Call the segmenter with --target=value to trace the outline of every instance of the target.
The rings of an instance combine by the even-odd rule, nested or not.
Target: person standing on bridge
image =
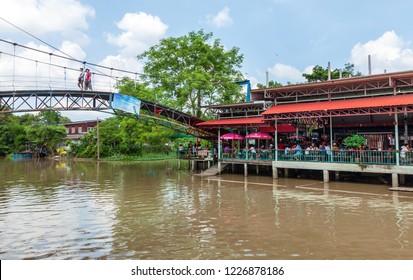
[[[78,88],[79,86],[80,90],[83,90],[84,86],[84,78],[85,74],[82,67],[81,69],[80,67],[80,73],[78,79]]]
[[[85,90],[92,90],[90,91],[94,90],[92,88],[92,82],[91,73],[89,69],[86,69],[85,78]]]

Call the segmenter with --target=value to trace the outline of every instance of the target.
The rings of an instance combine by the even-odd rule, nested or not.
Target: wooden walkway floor
[[[218,166],[219,165],[214,165],[207,169],[203,171],[198,175],[203,176],[214,176],[218,174],[224,170],[228,165],[229,164],[221,164],[221,168],[219,171]]]

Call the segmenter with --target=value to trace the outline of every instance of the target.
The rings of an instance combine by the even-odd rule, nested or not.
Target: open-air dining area
[[[196,124],[199,128],[213,130],[217,134],[215,139],[211,139],[208,155],[213,157],[214,161],[224,168],[229,164],[243,164],[247,176],[247,165],[272,166],[274,179],[278,177],[278,169],[294,169],[323,170],[324,181],[328,182],[328,172],[333,171],[391,174],[393,187],[399,186],[399,177],[403,185],[405,176],[413,174],[413,159],[411,146],[413,142],[411,125],[413,124],[413,94],[408,93],[413,89],[413,71],[407,72],[374,75],[365,77],[357,77],[298,85],[260,89],[251,91],[251,101],[236,104],[214,105],[209,107],[217,112],[217,119]],[[197,152],[190,154],[198,157]],[[218,173],[223,169],[219,166]]]

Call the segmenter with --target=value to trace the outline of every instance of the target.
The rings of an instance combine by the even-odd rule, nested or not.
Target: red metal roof
[[[221,126],[240,125],[245,125],[258,124],[256,125],[264,124],[264,118],[262,117],[254,117],[252,118],[234,118],[215,120],[207,121],[200,123],[196,124],[196,126]]]
[[[264,117],[254,117],[252,118],[238,118],[224,119],[207,121],[202,123],[197,124],[197,126],[211,127],[224,126],[233,126],[231,127],[239,126],[243,126],[248,125],[256,127],[260,127],[260,132],[275,132],[275,129],[273,125],[272,126],[264,123]],[[277,123],[277,129],[279,133],[294,132],[296,131],[296,127],[294,125],[286,123]]]
[[[335,79],[320,82],[316,82],[294,85],[289,85],[280,87],[276,87],[260,89],[255,89],[251,90],[251,93],[258,93],[266,91],[273,91],[277,92],[282,91],[290,91],[302,89],[307,88],[305,89],[314,88],[319,88],[327,86],[348,85],[352,84],[369,83],[380,81],[385,81],[391,79],[400,79],[413,77],[413,71],[405,71],[401,72],[385,73],[380,74],[364,76],[357,76],[349,78]]]
[[[398,106],[409,105],[413,104],[413,94],[406,95],[397,95],[377,97],[352,99],[344,100],[328,101],[316,102],[300,103],[277,105],[272,107],[266,111],[261,114],[265,115],[273,115],[287,113],[293,113],[313,111],[328,111],[344,109],[370,108],[377,107],[391,107]]]
[[[296,128],[294,125],[287,123],[278,123],[277,126],[277,132],[280,133],[287,133],[296,132]],[[275,132],[275,128],[273,124],[272,126],[261,126],[259,129],[260,132]]]

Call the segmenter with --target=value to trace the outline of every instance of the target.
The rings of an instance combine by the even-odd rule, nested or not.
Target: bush
[[[347,137],[343,140],[343,143],[346,147],[359,148],[365,145],[366,143],[366,139],[362,136],[355,134],[352,135]]]

